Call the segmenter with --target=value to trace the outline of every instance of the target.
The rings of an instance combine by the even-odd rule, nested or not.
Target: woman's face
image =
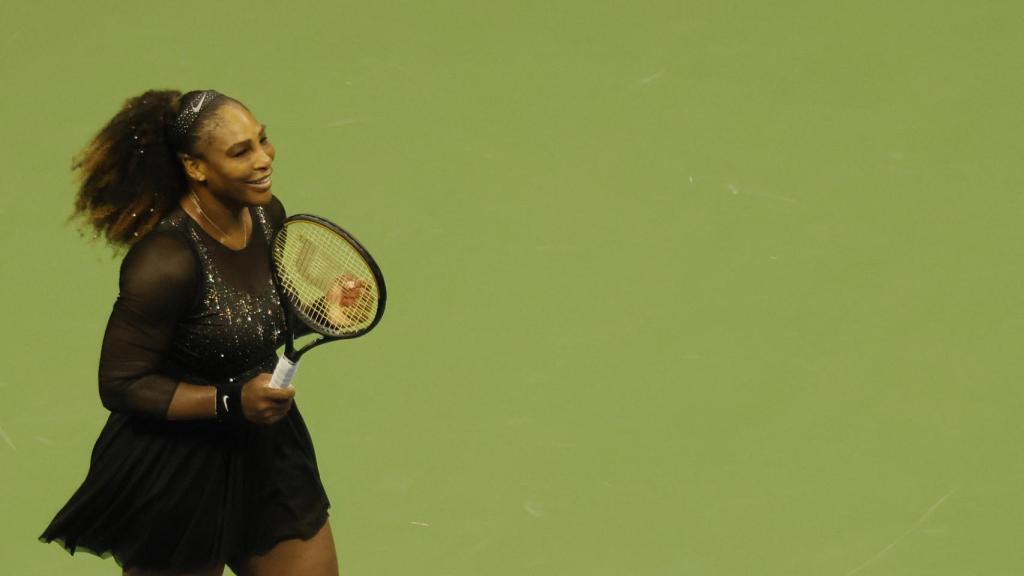
[[[271,201],[271,175],[275,149],[266,134],[266,127],[259,123],[247,109],[237,103],[229,101],[218,109],[208,121],[198,144],[200,157],[186,157],[185,164],[190,177],[201,181],[214,196],[227,204],[248,205],[262,205]]]

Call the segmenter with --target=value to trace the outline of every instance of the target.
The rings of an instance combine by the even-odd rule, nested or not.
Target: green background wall
[[[4,244],[3,347],[8,366],[0,376],[0,573],[114,575],[114,563],[36,543],[39,533],[84,477],[92,444],[104,420],[95,377],[101,335],[116,292],[118,258],[67,224],[74,189],[69,160],[128,97],[150,88],[215,88],[242,99],[266,125],[279,150],[274,189],[289,211],[322,213],[354,231],[373,251],[389,280],[389,311],[374,334],[310,354],[296,383],[333,505],[332,522],[344,574],[381,576],[630,575],[1014,575],[1024,573],[1024,424],[1022,420],[1022,95],[1024,6],[1013,2],[608,1],[152,2],[2,0],[0,7],[0,242]]]

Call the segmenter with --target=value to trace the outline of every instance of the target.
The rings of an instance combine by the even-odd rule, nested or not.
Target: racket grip
[[[286,357],[282,356],[276,366],[271,379],[270,387],[281,389],[289,387],[297,367],[297,361],[293,362]]]

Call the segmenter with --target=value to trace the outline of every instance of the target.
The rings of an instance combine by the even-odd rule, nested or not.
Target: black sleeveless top
[[[164,418],[179,381],[197,384],[244,383],[261,372],[273,372],[285,328],[283,312],[272,285],[269,258],[270,238],[285,216],[283,207],[275,198],[268,206],[249,209],[254,226],[246,248],[232,251],[213,239],[179,207],[127,252],[121,267],[120,290],[104,335],[99,372],[101,402],[112,412],[95,445],[86,480],[41,536],[41,541],[58,541],[72,553],[79,549],[114,558],[123,566],[151,569],[194,570],[222,562],[232,563],[266,551],[284,539],[312,537],[325,523],[329,504],[318,474],[312,443],[296,404],[285,418],[271,426],[211,421],[168,421]]]

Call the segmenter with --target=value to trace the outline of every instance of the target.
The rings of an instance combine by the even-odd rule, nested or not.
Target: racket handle
[[[283,355],[277,364],[272,376],[270,387],[281,389],[289,387],[297,367],[297,361],[293,362]]]

